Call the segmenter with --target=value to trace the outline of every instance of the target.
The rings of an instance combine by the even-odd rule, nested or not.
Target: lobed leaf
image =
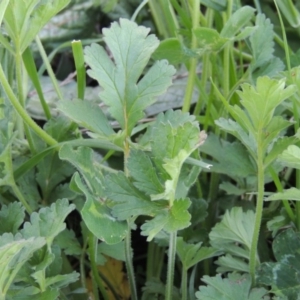
[[[4,19],[5,27],[9,35],[13,40],[15,44],[18,44],[20,48],[20,52],[23,53],[33,40],[42,28],[47,24],[49,20],[65,7],[66,7],[71,0],[54,0],[48,1],[45,4],[44,1],[36,0],[24,1],[26,0],[10,0],[4,15]]]
[[[0,216],[0,223],[1,225],[0,230],[0,234],[7,233],[9,233],[16,234],[21,224],[23,223],[25,215],[24,208],[21,203],[17,202],[13,202],[8,205],[4,205],[1,207]]]
[[[221,222],[216,225],[212,230],[209,235],[210,239],[212,245],[220,246],[225,243],[238,243],[243,245],[250,249],[254,226],[254,219],[255,215],[253,211],[242,212],[242,208],[238,207],[234,207],[229,211],[227,210]]]
[[[141,150],[136,150],[132,149],[130,152],[130,155],[127,161],[127,167],[129,171],[130,175],[133,179],[133,183],[139,190],[144,192],[148,195],[155,194],[163,192],[163,185],[157,175],[156,169],[149,155]]]
[[[257,288],[251,289],[251,279],[249,275],[241,275],[237,273],[230,273],[227,278],[222,279],[222,278],[219,274],[215,277],[203,276],[202,281],[209,285],[207,286],[200,286],[199,292],[196,293],[197,299],[206,300],[238,300],[242,299],[247,300],[263,300],[265,295],[267,294],[267,290],[263,288]]]
[[[150,105],[155,102],[155,97],[165,92],[168,87],[171,83],[171,78],[175,71],[173,67],[168,65],[167,61],[157,61],[139,81],[139,79],[152,54],[157,47],[159,43],[157,39],[154,35],[148,35],[150,29],[145,28],[125,19],[120,19],[120,23],[114,22],[109,29],[103,29],[104,40],[113,55],[114,63],[105,51],[101,46],[94,44],[85,48],[85,59],[87,63],[92,69],[87,72],[90,76],[98,81],[103,90],[100,94],[101,99],[109,106],[109,110],[112,116],[118,121],[120,125],[129,135],[135,125],[143,116],[143,110]]]
[[[86,201],[81,211],[82,217],[85,223],[88,228],[96,237],[102,241],[104,241],[108,244],[115,244],[120,243],[127,233],[127,226],[125,222],[120,222],[113,217],[110,210],[107,206],[105,202],[100,198],[100,199],[91,194],[87,187],[85,186],[80,178],[78,173],[75,173],[73,181],[74,180],[78,188],[84,193],[86,197]]]
[[[171,208],[167,208],[163,210],[161,209],[155,216],[152,220],[148,221],[141,226],[142,231],[141,234],[147,236],[147,241],[151,241],[161,230],[165,230],[169,233],[183,229],[189,226],[190,224],[191,215],[189,214],[188,209],[191,204],[190,200],[188,198],[184,199],[175,200]]]
[[[246,25],[250,22],[254,15],[255,9],[252,7],[246,5],[240,8],[233,13],[225,24],[220,33],[221,38],[232,38]]]
[[[282,154],[278,156],[279,161],[283,163],[286,166],[293,168],[300,169],[300,149],[298,146],[294,145],[290,145]]]
[[[62,199],[58,200],[49,207],[45,207],[40,209],[38,213],[37,212],[33,212],[30,217],[30,222],[26,222],[21,232],[25,238],[36,237],[44,237],[46,240],[49,247],[52,243],[54,238],[62,231],[66,228],[66,224],[64,222],[65,219],[70,212],[75,209],[75,204],[69,204],[68,199]]]
[[[185,243],[182,237],[178,237],[177,239],[176,250],[177,254],[179,257],[183,265],[183,267],[187,270],[201,261],[219,254],[219,250],[215,249],[211,247],[202,247],[202,242],[197,243],[195,244]]]

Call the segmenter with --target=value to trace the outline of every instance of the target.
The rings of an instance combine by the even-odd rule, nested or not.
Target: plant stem
[[[25,199],[23,195],[19,189],[17,185],[12,185],[11,187],[14,193],[18,199],[23,205],[28,213],[29,214],[31,214],[33,211],[30,206]]]
[[[57,95],[60,100],[63,100],[63,96],[61,92],[54,73],[50,63],[49,63],[47,55],[41,42],[39,37],[37,35],[35,39],[35,40],[39,50],[41,56],[45,65],[50,78],[51,78],[51,80]]]
[[[109,299],[105,288],[104,288],[102,280],[99,274],[99,273],[96,262],[96,246],[98,241],[96,237],[90,232],[89,233],[89,257],[90,259],[92,272],[93,278],[100,291],[103,296],[104,299],[107,300]],[[96,288],[97,294],[98,292]]]
[[[189,68],[189,73],[187,85],[186,89],[185,94],[182,111],[187,113],[190,109],[191,101],[193,92],[194,84],[196,76],[197,60],[196,58],[192,58],[190,59]],[[195,29],[199,26],[200,14],[200,0],[195,0],[192,9],[192,17],[193,29]],[[197,39],[194,34],[192,34],[191,49],[195,49],[197,46]]]
[[[257,176],[258,182],[258,190],[256,208],[255,221],[253,234],[250,252],[250,263],[249,261],[250,269],[250,273],[252,280],[252,286],[255,286],[255,271],[258,260],[257,257],[257,248],[260,230],[263,210],[264,185],[264,173],[263,156],[263,152],[261,148],[260,141],[258,144],[257,160],[258,178]]]
[[[58,142],[49,135],[35,123],[27,113],[26,111],[19,102],[7,80],[2,67],[0,63],[0,81],[7,96],[10,101],[18,113],[26,124],[28,124],[36,134],[50,146],[54,146]]]
[[[131,298],[132,300],[136,300],[138,299],[137,295],[136,282],[135,284],[134,270],[132,261],[132,257],[131,240],[131,229],[130,225],[129,220],[127,221],[128,225],[128,232],[125,239],[125,261],[126,265],[127,273],[129,279],[131,294]]]
[[[169,243],[168,258],[168,264],[167,279],[166,292],[165,299],[167,300],[171,300],[173,299],[172,294],[173,289],[174,273],[175,263],[176,249],[177,231],[170,233]]]
[[[187,271],[183,266],[182,271],[182,275],[181,286],[182,300],[187,300]]]

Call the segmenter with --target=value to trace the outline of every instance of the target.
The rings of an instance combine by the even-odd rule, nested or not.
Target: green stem
[[[96,262],[96,257],[97,253],[96,252],[96,248],[98,241],[96,237],[90,232],[89,233],[89,257],[90,259],[92,272],[93,278],[100,291],[103,296],[104,299],[107,300],[109,299],[107,293],[106,289],[104,288],[103,283],[99,274]]]
[[[168,259],[168,263],[167,280],[166,291],[165,300],[171,300],[173,299],[172,294],[173,289],[174,273],[175,265],[176,247],[177,231],[174,232],[170,234],[169,242]]]
[[[188,273],[187,271],[183,266],[182,270],[182,274],[181,287],[182,296],[182,300],[186,300],[188,299],[187,296],[188,295],[187,290],[187,277]]]
[[[134,270],[132,261],[132,257],[131,240],[131,229],[130,225],[129,220],[127,221],[128,225],[128,232],[125,239],[125,261],[126,265],[127,273],[129,279],[131,294],[131,298],[132,300],[136,300],[138,299],[137,295],[136,282],[135,284]]]
[[[296,219],[297,221],[296,225],[299,232],[300,229],[300,202],[298,201],[296,201]],[[300,171],[298,170],[296,170],[296,188],[299,189],[300,189]]]
[[[252,286],[255,286],[255,271],[257,264],[260,261],[257,257],[257,248],[260,230],[263,210],[264,185],[264,173],[263,156],[263,152],[261,148],[260,143],[258,143],[257,163],[258,173],[257,180],[258,178],[258,184],[257,188],[258,190],[256,208],[255,221],[253,234],[250,252],[250,263],[249,261],[250,269],[250,273],[252,280]]]
[[[278,192],[283,192],[283,187],[279,179],[277,174],[273,168],[274,167],[269,167],[269,171],[274,182]],[[282,200],[282,203],[290,219],[294,222],[296,221],[296,218],[292,209],[290,205],[288,200]]]
[[[53,146],[57,144],[57,141],[54,139],[38,126],[31,118],[27,113],[26,111],[19,102],[7,80],[2,67],[0,63],[0,81],[7,96],[10,101],[16,110],[23,120],[41,139],[45,141],[48,145]]]
[[[189,73],[187,85],[186,89],[185,94],[182,111],[187,113],[190,109],[191,102],[194,86],[196,76],[197,60],[196,58],[191,58],[190,60]],[[200,20],[200,0],[195,0],[192,9],[192,30],[198,28]],[[197,46],[197,39],[194,34],[192,34],[191,49],[195,49]]]
[[[52,83],[57,94],[59,99],[62,100],[63,100],[63,96],[61,92],[54,73],[50,63],[49,62],[47,55],[41,42],[39,37],[37,35],[35,39],[35,40],[39,50],[41,56],[45,65],[50,78],[51,78]]]
[[[25,199],[23,195],[19,189],[17,185],[12,185],[11,187],[14,193],[18,199],[23,205],[28,213],[29,214],[30,214],[34,211],[32,209]]]

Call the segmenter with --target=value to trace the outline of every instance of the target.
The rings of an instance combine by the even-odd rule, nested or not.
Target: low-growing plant
[[[51,58],[64,44],[48,56],[38,33],[51,18],[68,6],[73,9],[76,5],[71,1],[3,0],[0,4],[0,158],[0,299],[190,299],[297,299],[300,293],[298,285],[299,268],[298,263],[300,218],[299,75],[296,56],[289,47],[282,17],[288,18],[289,26],[297,26],[298,7],[290,1],[275,4],[283,38],[276,35],[271,20],[263,13],[267,6],[256,0],[253,6],[241,5],[239,1],[165,1],[155,0],[139,2],[131,19],[119,18],[94,39],[98,42],[79,41],[70,42],[76,73],[75,89],[66,94],[52,68]],[[116,1],[95,1],[87,4],[86,9],[101,6],[105,15],[113,10],[112,2],[123,15],[132,9],[133,1],[127,6]],[[44,69],[47,73],[57,100],[49,100],[41,76]],[[101,88],[96,100],[87,100],[92,87],[86,85],[92,80]],[[150,29],[135,22],[145,20],[147,7],[153,18],[146,21],[156,29],[157,37]],[[28,93],[34,87],[40,107],[34,107]],[[159,100],[172,99],[152,114],[151,109]],[[274,40],[275,39],[286,55],[278,58]],[[39,54],[43,63],[39,71],[36,59]],[[173,98],[183,98],[178,106]]]

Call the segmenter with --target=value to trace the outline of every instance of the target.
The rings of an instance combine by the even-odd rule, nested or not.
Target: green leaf
[[[63,252],[67,255],[79,255],[83,252],[82,251],[81,247],[77,239],[73,230],[65,229],[65,230],[58,234],[55,239],[55,244],[60,245],[58,246],[65,251]]]
[[[4,18],[5,27],[10,37],[13,39],[14,43],[19,45],[21,54],[29,46],[35,37],[43,27],[47,24],[49,20],[65,7],[66,7],[71,0],[53,0],[42,3],[45,1],[35,0],[28,1],[20,0],[10,0],[5,13]]]
[[[100,94],[101,99],[109,106],[109,110],[112,116],[118,121],[120,125],[129,135],[135,125],[143,116],[143,110],[150,105],[155,102],[155,97],[165,92],[168,87],[171,83],[171,78],[175,71],[173,67],[168,65],[167,61],[157,61],[139,81],[139,79],[150,58],[151,55],[158,46],[159,42],[154,35],[148,35],[150,29],[140,26],[126,19],[120,19],[120,23],[114,22],[109,29],[103,29],[104,40],[111,52],[115,62],[114,64],[102,46],[94,44],[85,48],[85,59],[87,63],[92,69],[87,72],[90,76],[98,81],[103,90]]]
[[[197,39],[197,47],[201,48],[196,50],[200,54],[201,54],[205,52],[212,52],[210,51],[216,52],[220,51],[225,45],[228,40],[229,39],[220,36],[220,35],[215,29],[203,27],[198,27],[193,30],[193,33]]]
[[[240,124],[234,121],[229,119],[227,120],[223,118],[218,119],[214,122],[225,131],[231,134],[240,140],[247,149],[248,151],[252,156],[255,159],[256,155],[257,144],[252,134],[247,134],[247,133],[240,125]]]
[[[122,172],[118,172],[117,174],[111,174],[106,176],[104,181],[105,189],[105,195],[111,200],[116,202],[112,208],[112,214],[119,220],[125,220],[132,217],[136,217],[140,215],[154,215],[164,207],[164,205],[160,203],[152,202],[149,197],[146,196],[136,188]]]
[[[152,56],[155,60],[167,59],[168,60],[170,64],[174,64],[175,65],[183,62],[187,60],[189,57],[186,50],[185,52],[183,46],[181,43],[178,38],[168,38],[163,40],[155,51]]]
[[[71,101],[66,100],[59,102],[58,109],[71,119],[81,126],[88,129],[93,132],[99,134],[100,136],[107,137],[115,134],[115,133],[108,121],[106,116],[102,111],[100,107],[87,101],[83,101],[78,99],[75,99]]]
[[[33,212],[30,217],[30,222],[26,222],[21,232],[25,238],[36,237],[45,237],[45,238],[49,247],[52,243],[54,238],[62,231],[66,228],[66,224],[64,222],[65,219],[70,212],[75,209],[75,204],[69,204],[67,199],[58,200],[49,207],[45,207],[40,209],[38,213],[37,212]]]
[[[100,242],[102,243],[98,244],[97,251],[97,261],[96,259],[97,265],[104,265],[107,260],[106,260],[105,256],[108,256],[113,258],[117,260],[125,261],[125,250],[124,241],[121,242],[116,244],[108,244],[104,242]]]
[[[241,300],[239,299],[248,300],[263,300],[265,295],[267,294],[267,290],[263,288],[257,288],[251,289],[251,279],[249,275],[241,275],[237,273],[230,273],[227,278],[222,279],[221,275],[217,275],[216,277],[203,276],[202,281],[209,285],[207,286],[200,286],[199,292],[196,293],[197,299],[206,300]]]
[[[270,262],[266,262],[261,264],[257,273],[257,283],[272,286],[272,293],[279,296],[283,295],[287,296],[287,299],[297,299],[300,292],[299,284],[300,272],[300,256],[299,252],[300,248],[300,234],[295,232],[291,228],[280,233],[275,239],[273,243],[273,251],[277,262],[274,263]]]
[[[178,237],[177,240],[176,250],[179,257],[182,263],[184,268],[187,270],[196,264],[205,259],[218,255],[219,251],[211,247],[202,247],[202,242],[196,243],[198,244],[191,244],[184,242],[184,241],[182,237]]]
[[[242,105],[246,108],[254,128],[257,132],[267,126],[271,121],[274,113],[274,109],[286,99],[294,94],[296,90],[296,86],[289,86],[285,88],[285,79],[277,80],[271,79],[267,77],[259,77],[257,80],[256,87],[246,83],[242,85],[242,91],[236,91],[241,98]]]
[[[265,201],[283,200],[289,200],[300,201],[300,190],[296,188],[292,188],[284,190],[281,192],[273,194],[265,199]]]
[[[142,231],[141,234],[147,236],[147,241],[151,241],[161,230],[165,230],[169,233],[183,229],[189,226],[190,224],[191,215],[189,214],[188,209],[192,202],[188,199],[180,199],[174,201],[172,208],[161,209],[152,220],[148,221],[141,226]]]
[[[71,165],[66,162],[60,160],[58,156],[57,152],[53,152],[44,158],[37,166],[36,181],[37,181],[42,192],[43,200],[47,203],[55,201],[53,198],[52,194],[59,185],[74,173],[74,169]],[[62,141],[69,140],[74,138],[74,132],[76,128],[76,124],[72,123],[66,118],[61,116],[57,118],[49,120],[45,125],[44,128],[45,131],[58,141]]]
[[[133,179],[133,183],[135,187],[144,192],[148,195],[162,193],[164,189],[162,184],[159,179],[157,175],[156,169],[149,155],[143,151],[131,149],[130,155],[127,161],[127,167],[129,171],[130,175]]]
[[[242,177],[245,178],[249,176],[256,176],[256,171],[253,164],[250,159],[249,154],[246,149],[242,144],[237,141],[231,143],[225,140],[221,139],[214,134],[210,134],[207,139],[205,143],[201,147],[201,152],[205,153],[213,158],[212,166],[210,170],[217,173],[225,174],[233,178],[238,178]],[[230,168],[227,167],[230,165]]]
[[[247,6],[243,6],[233,13],[225,24],[220,34],[221,37],[226,38],[232,38],[246,25],[247,25],[254,16],[255,9],[253,7]]]
[[[156,122],[151,126],[149,127],[150,143],[152,151],[152,157],[155,164],[165,180],[165,189],[163,193],[152,195],[150,199],[154,200],[166,199],[168,200],[173,198],[176,190],[179,177],[183,163],[191,154],[195,150],[205,141],[206,135],[200,133],[199,126],[192,118],[188,118],[185,114],[170,111],[163,117],[158,118]],[[188,119],[184,124],[182,119],[179,121],[174,119],[175,116],[181,117]]]
[[[253,211],[249,210],[247,212],[243,212],[241,207],[234,207],[229,211],[227,210],[221,222],[216,225],[212,230],[209,235],[210,240],[213,247],[218,248],[222,247],[222,244],[232,244],[238,243],[241,245],[246,246],[247,249],[250,250],[254,226],[255,215]]]
[[[38,249],[42,248],[46,242],[44,238],[38,237],[36,238],[32,237],[28,239],[23,239],[21,235],[19,234],[14,237],[11,233],[4,233],[0,238],[0,263],[1,267],[0,282],[0,295],[5,298],[5,293],[8,289],[21,267],[29,260],[34,252]]]
[[[96,159],[95,154],[91,148],[85,147],[79,147],[75,150],[71,145],[63,145],[59,151],[59,155],[60,159],[66,160],[70,163],[76,167],[84,178],[85,182],[89,189],[92,194],[99,196],[103,196],[103,176],[101,171],[100,164]]]
[[[253,58],[251,62],[251,66],[252,70],[254,70],[264,65],[273,58],[274,46],[274,35],[273,26],[270,20],[263,14],[259,13],[256,17],[256,22],[255,24],[258,28],[251,36],[249,39],[251,47],[252,53]]]
[[[275,139],[274,138],[273,144],[271,144],[270,150],[265,159],[264,163],[265,167],[266,167],[274,161],[274,160],[279,159],[280,159],[280,154],[289,146],[294,143],[295,143],[296,138],[294,137],[289,137],[283,136],[285,137],[279,137]]]
[[[10,0],[3,0],[2,2],[1,0],[0,7],[0,25],[1,25],[5,11],[6,11],[7,5],[8,5]]]
[[[290,145],[282,154],[278,156],[279,161],[286,166],[293,168],[300,169],[300,148],[294,145]]]
[[[223,258],[220,262],[221,267],[222,265],[221,271],[225,270],[226,271],[234,270],[241,271],[241,265],[243,271],[246,269],[242,261],[244,261],[246,265],[249,257],[254,227],[255,215],[253,211],[249,210],[247,212],[243,212],[242,208],[238,207],[233,207],[230,211],[226,211],[225,215],[223,217],[222,221],[213,227],[209,235],[210,243],[215,249],[219,249],[224,251],[224,252],[233,256],[231,259],[231,257]],[[231,263],[236,260],[237,264]]]
[[[0,234],[7,233],[9,233],[16,234],[21,224],[23,223],[25,215],[24,208],[21,203],[16,202],[12,202],[8,206],[4,205],[1,207],[0,216]]]
[[[78,188],[84,193],[86,197],[86,201],[81,211],[82,217],[86,225],[91,232],[99,239],[109,244],[115,244],[120,243],[127,233],[127,224],[124,222],[120,222],[115,219],[111,214],[111,212],[104,201],[100,198],[92,195],[87,188],[83,183],[78,173],[75,173],[73,181],[74,180]]]
[[[219,267],[217,268],[217,272],[220,273],[225,273],[235,271],[246,273],[250,272],[249,271],[249,265],[244,260],[233,256],[229,254],[224,255],[226,256],[219,257],[217,261],[215,262]]]

